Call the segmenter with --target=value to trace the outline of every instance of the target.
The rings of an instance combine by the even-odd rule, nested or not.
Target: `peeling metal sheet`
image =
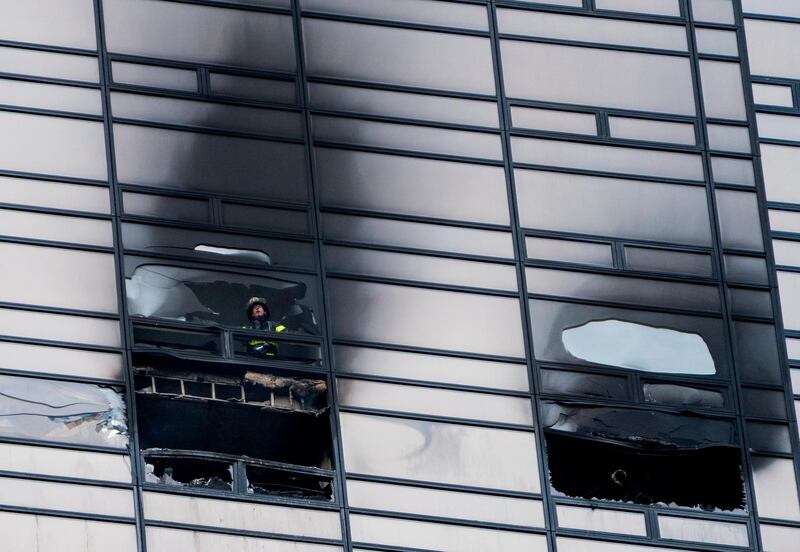
[[[0,376],[0,433],[6,436],[119,448],[126,448],[128,444],[127,426],[125,406],[121,393],[111,388],[97,385],[8,376]]]
[[[721,446],[738,447],[739,442],[735,426],[731,421],[715,418],[622,407],[603,407],[591,405],[558,403],[544,400],[541,404],[543,425],[546,430],[636,448],[652,450],[691,450]]]

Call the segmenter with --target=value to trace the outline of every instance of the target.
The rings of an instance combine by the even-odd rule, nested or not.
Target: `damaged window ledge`
[[[334,505],[333,484],[335,471],[327,469],[226,454],[212,454],[189,450],[159,449],[146,449],[141,452],[145,469],[144,487],[151,489],[189,494],[207,494],[229,498],[243,498],[260,501],[300,501],[304,504]],[[273,480],[258,477],[259,473],[273,474]],[[305,481],[305,485],[293,484],[293,480]]]

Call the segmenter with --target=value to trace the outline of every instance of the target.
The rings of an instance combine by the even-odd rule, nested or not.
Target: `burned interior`
[[[327,377],[323,372],[316,314],[317,296],[316,276],[308,274],[313,265],[309,243],[128,223],[124,227],[127,306],[132,323],[136,416],[145,483],[183,492],[223,493],[254,498],[261,496],[328,501],[333,499],[333,475]]]
[[[332,499],[331,443],[327,399],[327,382],[323,375],[288,371],[254,365],[187,358],[161,353],[138,353],[134,356],[137,418],[141,451],[146,469],[146,482],[178,487],[323,500]]]
[[[741,458],[741,439],[733,413],[729,363],[721,321],[715,318],[537,300],[534,334],[538,357],[545,362],[540,370],[542,397],[540,412],[548,460],[551,485],[556,495],[589,499],[601,499],[646,505],[655,504],[697,508],[709,511],[737,511],[746,507]]]

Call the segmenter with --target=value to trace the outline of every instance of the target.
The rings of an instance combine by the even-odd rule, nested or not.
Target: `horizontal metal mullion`
[[[337,380],[355,380],[396,385],[401,385],[432,389],[467,392],[487,395],[513,397],[518,398],[526,398],[531,397],[533,393],[530,391],[518,391],[505,389],[484,387],[444,382],[434,382],[422,380],[410,379],[385,376],[374,374],[366,374],[341,371],[333,371]]]
[[[148,519],[146,513],[143,521],[145,525],[154,527],[179,529],[224,535],[229,535],[297,542],[326,545],[341,546],[341,540],[313,537],[303,537],[285,533],[265,532],[214,526],[200,525],[165,521]],[[149,489],[144,489],[149,492],[156,492]],[[170,494],[182,494],[174,492]],[[335,510],[339,510],[338,506]]]
[[[686,50],[676,50],[655,48],[631,45],[625,45],[577,40],[540,37],[535,36],[504,33],[499,33],[498,37],[501,41],[506,40],[547,44],[608,50],[632,52],[649,54],[690,58],[690,53]]]
[[[493,429],[503,429],[531,433],[535,432],[533,422],[529,425],[490,421],[471,418],[463,418],[448,416],[431,415],[415,412],[403,412],[370,408],[350,406],[339,404],[339,412],[412,420],[427,422],[455,424]]]
[[[346,472],[346,478],[351,480],[362,481],[409,487],[417,487],[436,490],[460,492],[472,494],[481,494],[506,497],[538,500],[542,500],[542,494],[522,491],[507,490],[438,482],[373,475],[350,472]]]
[[[393,19],[384,19],[369,17],[350,15],[345,15],[313,10],[302,10],[301,15],[303,19],[320,19],[348,23],[360,24],[411,30],[466,36],[470,36],[490,39],[491,35],[489,30],[480,30],[442,25],[411,22]]]
[[[352,281],[371,282],[397,286],[429,289],[454,292],[474,294],[489,296],[518,298],[519,291],[509,291],[490,288],[486,288],[439,283],[435,283],[422,280],[416,280],[377,276],[343,272],[326,271],[327,277]]]
[[[0,104],[0,112],[10,112],[14,113],[53,117],[70,119],[74,120],[89,121],[101,123],[104,121],[103,116],[83,113],[41,108],[20,106],[14,105]]]
[[[400,344],[374,342],[351,339],[341,339],[333,338],[333,343],[336,344],[377,349],[386,350],[392,350],[404,352],[428,354],[458,358],[466,358],[476,360],[482,360],[502,362],[517,364],[525,364],[525,358],[478,353],[474,353],[415,346]]]
[[[114,117],[111,123],[118,124],[186,132],[226,137],[240,138],[256,140],[296,144],[301,145],[305,143],[303,137],[295,137],[272,135],[257,133],[239,131],[217,128],[159,122],[137,119]]]
[[[0,71],[0,79],[14,80],[21,81],[45,84],[59,85],[77,87],[98,90],[103,89],[99,83],[91,81],[84,81],[51,77],[35,75],[31,75],[12,73]]]
[[[368,144],[355,144],[314,139],[313,147],[319,147],[355,151],[370,152],[407,157],[415,157],[423,159],[429,159],[460,162],[493,166],[503,166],[504,162],[499,159],[481,158],[429,152],[379,146],[372,146]]]
[[[521,162],[513,162],[513,168],[533,170],[590,176],[606,177],[619,179],[634,180],[701,187],[705,188],[707,185],[705,181],[695,180],[688,180],[669,177],[663,177],[647,175],[622,173],[609,171],[602,171],[590,169],[584,169],[573,167],[569,167]]]

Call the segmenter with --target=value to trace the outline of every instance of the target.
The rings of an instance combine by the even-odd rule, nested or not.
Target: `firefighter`
[[[246,329],[279,333],[287,330],[285,325],[269,320],[270,312],[265,299],[260,297],[252,297],[248,302],[246,306],[246,311],[249,324]],[[276,356],[278,348],[278,342],[257,338],[253,338],[248,341],[247,348],[249,353],[259,356],[263,356],[272,358]]]

